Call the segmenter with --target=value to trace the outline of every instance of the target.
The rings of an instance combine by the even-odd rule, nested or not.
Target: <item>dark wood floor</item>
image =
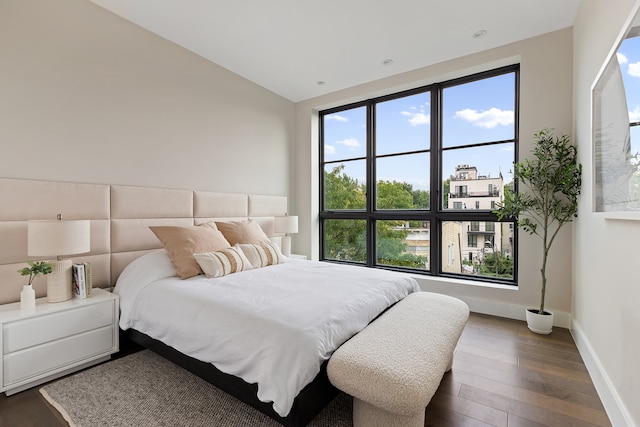
[[[520,427],[545,426],[607,426],[611,425],[570,333],[567,329],[555,328],[548,337],[531,333],[524,322],[476,314],[472,314],[465,328],[456,352],[452,371],[445,376],[438,391],[427,408],[427,426],[497,426]]]
[[[427,408],[426,426],[452,427],[469,426],[494,426],[517,427],[548,426],[611,426],[568,329],[555,328],[549,337],[530,333],[523,322],[472,313],[457,349],[452,372],[446,374],[438,391]],[[39,396],[38,387],[9,397],[0,394],[0,427],[67,426],[66,422]],[[128,354],[137,348],[124,344],[123,353]]]

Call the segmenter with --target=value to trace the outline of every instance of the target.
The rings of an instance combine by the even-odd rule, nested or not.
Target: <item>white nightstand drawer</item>
[[[89,304],[71,310],[8,322],[3,325],[3,354],[7,354],[33,346],[98,328],[103,326],[114,325],[114,299],[95,304]]]
[[[113,324],[105,327],[26,349],[4,356],[3,360],[4,376],[2,386],[6,387],[14,383],[27,380],[38,375],[42,374],[80,362],[88,360],[88,358],[102,354],[108,354],[115,346]]]

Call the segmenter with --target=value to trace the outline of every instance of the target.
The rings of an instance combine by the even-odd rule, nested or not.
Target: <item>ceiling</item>
[[[294,102],[300,101],[360,84],[572,26],[581,0],[324,0],[320,1],[298,0],[91,0],[97,4],[229,70]],[[480,29],[487,33],[480,37],[473,37]]]

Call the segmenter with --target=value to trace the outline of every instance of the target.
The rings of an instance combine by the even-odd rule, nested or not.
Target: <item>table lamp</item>
[[[90,220],[80,220],[62,221],[62,215],[58,214],[58,220],[40,220],[28,221],[28,256],[56,256],[58,260],[50,262],[52,266],[52,272],[47,277],[47,302],[59,302],[71,299],[72,295],[72,260],[62,258],[66,255],[85,253],[90,251]]]
[[[291,239],[289,234],[294,234],[298,232],[298,216],[279,216],[274,218],[274,228],[275,232],[280,233],[285,233],[285,236],[282,237],[282,241],[281,245],[282,253],[287,257],[291,255]]]

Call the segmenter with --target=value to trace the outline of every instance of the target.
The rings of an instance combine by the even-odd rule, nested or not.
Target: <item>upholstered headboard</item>
[[[91,262],[94,287],[113,287],[119,275],[129,262],[147,252],[163,247],[148,227],[152,225],[193,225],[212,220],[236,220],[253,219],[259,222],[266,234],[276,241],[280,237],[273,229],[274,217],[284,215],[287,211],[287,197],[276,196],[210,192],[184,189],[170,189],[98,184],[87,184],[11,179],[0,178],[0,304],[19,300],[19,294],[27,279],[16,273],[31,258],[27,256],[27,220],[55,219],[58,213],[62,213],[65,219],[87,219],[91,221],[91,252],[70,257],[73,261]],[[46,279],[40,278],[34,282],[37,296],[44,296],[46,292]]]

